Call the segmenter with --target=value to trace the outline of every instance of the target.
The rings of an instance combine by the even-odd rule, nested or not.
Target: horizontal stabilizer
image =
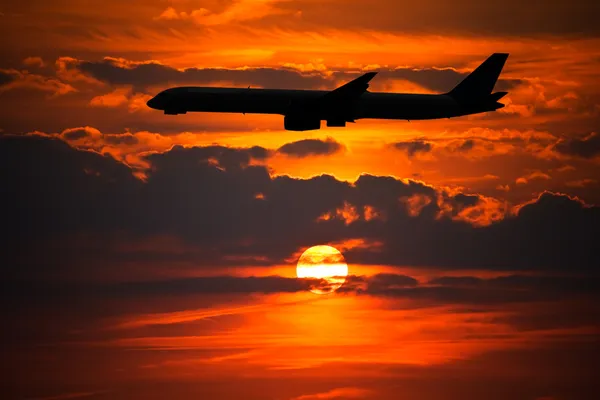
[[[498,101],[508,94],[508,92],[498,92],[494,93],[489,96],[490,100],[494,101]]]

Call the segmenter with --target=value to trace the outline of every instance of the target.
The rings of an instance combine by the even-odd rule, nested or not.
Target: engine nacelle
[[[318,130],[321,126],[321,122],[319,118],[303,116],[289,115],[284,116],[284,129],[291,131],[299,131]]]
[[[346,121],[341,119],[334,119],[332,120],[327,120],[327,127],[345,127],[346,125]]]
[[[164,112],[165,115],[171,115],[186,114],[187,112],[187,110],[166,109],[165,109]]]

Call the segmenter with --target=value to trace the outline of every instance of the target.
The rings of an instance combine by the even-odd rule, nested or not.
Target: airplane
[[[291,131],[304,131],[320,129],[322,120],[329,127],[343,127],[360,119],[376,119],[419,120],[449,118],[493,111],[506,106],[498,101],[509,92],[498,92],[492,93],[497,80],[508,57],[508,53],[494,53],[450,91],[442,94],[423,94],[368,92],[369,83],[378,72],[368,72],[353,80],[331,91],[315,90],[304,90],[200,87],[176,87],[167,89],[159,93],[147,102],[148,107],[159,110],[169,115],[185,114],[189,112],[206,112],[276,114],[284,116],[284,129]]]

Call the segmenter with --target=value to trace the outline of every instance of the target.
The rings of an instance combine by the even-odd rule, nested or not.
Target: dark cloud
[[[181,70],[166,65],[154,63],[123,64],[111,59],[97,62],[83,61],[69,63],[69,68],[76,68],[98,80],[114,85],[133,85],[135,89],[141,91],[151,86],[161,86],[195,84],[200,85],[216,82],[229,82],[238,86],[254,85],[267,88],[310,89],[322,88],[332,89],[360,76],[362,72],[343,71],[335,71],[330,78],[318,72],[302,72],[289,68],[249,68],[241,69],[189,68]],[[439,92],[447,92],[467,76],[468,72],[461,72],[448,68],[402,68],[393,69],[387,68],[378,68],[379,74],[373,83],[377,85],[386,81],[400,79],[413,82],[427,89]],[[500,79],[495,90],[509,90],[523,83],[522,79]],[[483,55],[481,62],[485,59]]]
[[[348,276],[343,286],[338,290],[342,293],[354,293],[359,294],[366,293],[376,295],[391,290],[396,290],[404,288],[413,288],[418,285],[418,281],[412,277],[403,275],[384,273],[367,277],[365,276]]]
[[[344,146],[332,138],[328,138],[324,140],[318,139],[306,139],[285,144],[277,150],[280,153],[290,156],[301,158],[311,156],[331,155],[344,149]]]
[[[77,140],[92,136],[92,133],[90,129],[85,127],[80,127],[82,128],[78,128],[68,129],[62,132],[61,135],[64,139],[69,140]]]
[[[519,275],[505,276],[487,279],[468,276],[435,278],[426,283],[419,284],[414,278],[402,275],[388,274],[379,274],[370,277],[360,276],[348,277],[346,284],[338,290],[344,293],[351,293],[403,298],[426,301],[429,306],[431,302],[447,304],[487,305],[513,303],[548,301],[557,301],[570,299],[595,297],[600,289],[600,277],[554,276],[533,276]]]
[[[123,134],[108,134],[102,135],[106,143],[114,145],[124,144],[125,145],[134,145],[139,142],[138,138],[133,135],[129,133]]]
[[[324,77],[317,73],[301,73],[295,70],[282,68],[253,68],[243,69],[189,68],[182,70],[176,69],[166,65],[151,63],[139,64],[131,66],[125,66],[109,60],[98,62],[83,61],[78,64],[78,68],[84,73],[90,75],[99,80],[115,85],[133,85],[138,91],[150,86],[197,84],[207,84],[213,82],[231,82],[237,85],[254,85],[267,88],[291,88],[306,89],[318,87],[325,82]]]
[[[585,158],[592,158],[600,155],[600,135],[593,133],[583,138],[573,138],[564,140],[556,144],[555,147],[556,151],[567,155]]]
[[[397,274],[386,273],[370,276],[347,275],[344,285],[338,289],[338,293],[391,297],[426,301],[429,307],[432,303],[478,305],[489,305],[506,303],[571,300],[595,297],[600,289],[600,277],[512,275],[487,279],[467,276],[435,278],[428,282],[420,283],[413,277]],[[91,306],[100,307],[103,300],[108,298],[115,302],[131,299],[162,298],[214,294],[245,294],[260,293],[264,294],[301,292],[314,288],[326,289],[329,285],[325,280],[288,278],[278,276],[248,277],[222,276],[108,283],[76,282],[59,282],[32,280],[3,283],[0,298],[6,301],[17,301],[22,304],[43,304],[64,307],[74,310]],[[103,310],[102,315],[121,314],[118,309]],[[69,305],[76,298],[78,304]]]
[[[12,74],[0,70],[0,86],[2,86],[10,83],[15,80],[15,76]]]
[[[445,93],[449,91],[464,79],[470,72],[460,72],[451,68],[410,68],[400,67],[395,69],[388,69],[386,68],[378,69],[377,81],[372,83],[384,82],[388,80],[405,80],[415,83],[420,86],[433,91],[441,93]],[[508,91],[526,82],[524,80],[516,79],[506,79],[500,78],[495,87],[495,91]],[[348,73],[344,72],[339,72],[333,76],[337,76],[340,81],[353,78],[354,76],[348,78]],[[488,55],[483,55],[481,61],[482,63]]]
[[[24,281],[17,284],[5,287],[2,293],[8,299],[22,298],[22,302],[30,299],[36,301],[57,301],[65,303],[76,297],[82,299],[95,299],[110,298],[114,299],[137,298],[147,298],[177,296],[186,296],[198,294],[245,293],[280,293],[306,291],[313,286],[321,284],[322,280],[312,279],[286,278],[277,276],[255,277],[214,276],[208,277],[185,278],[170,280],[124,282],[116,283],[82,283],[30,281]]]
[[[295,0],[279,5],[285,9],[302,9],[302,19],[305,24],[322,27],[335,27],[348,30],[370,30],[442,35],[453,34],[495,36],[529,36],[548,35],[598,36],[600,31],[592,16],[597,15],[600,9],[597,3],[584,0],[578,0],[571,2],[554,1],[546,2],[537,0],[531,3],[531,7],[522,9],[518,0],[510,0],[503,2],[503,7],[496,7],[490,4],[483,5],[475,0],[460,0],[449,3],[441,3],[435,0],[425,0],[417,3],[383,2],[373,7],[365,8],[361,0],[353,0],[344,3],[344,9],[340,12],[338,0],[331,0],[315,3],[307,3]],[[338,19],[330,16],[341,15]]]
[[[467,139],[455,148],[455,151],[462,152],[467,152],[473,149],[475,145],[475,141],[472,139]]]
[[[31,73],[26,70],[8,69],[0,69],[0,86],[5,86],[10,85],[4,90],[15,89],[31,91],[38,91],[50,93],[55,96],[59,96],[69,93],[76,92],[76,89],[70,85],[53,76],[49,76]]]
[[[174,173],[181,167],[180,171],[184,171],[188,170],[191,174],[197,172],[199,164],[216,166],[220,169],[230,172],[241,170],[245,170],[253,159],[264,160],[268,155],[270,150],[257,146],[245,149],[232,148],[221,146],[214,146],[186,148],[180,145],[176,145],[168,153],[158,153],[147,156],[147,159],[158,169],[154,172],[162,171],[160,172]],[[162,173],[153,173],[153,179],[161,178]]]
[[[504,290],[527,290],[538,293],[543,291],[558,292],[565,294],[595,294],[600,288],[600,276],[593,278],[586,276],[551,276],[529,275],[511,275],[486,279],[466,276],[450,277],[439,277],[428,281],[428,285],[470,288],[477,288],[493,290],[499,289]]]
[[[263,148],[236,149],[217,146],[186,148],[178,146],[165,153],[147,155],[146,160],[151,164],[146,183],[136,179],[129,168],[111,158],[87,151],[79,151],[56,139],[3,136],[0,140],[0,183],[4,205],[10,210],[1,226],[3,265],[16,275],[39,275],[52,269],[72,265],[106,265],[136,261],[137,252],[117,252],[114,246],[127,247],[128,241],[107,241],[121,231],[140,241],[152,237],[173,237],[197,251],[170,254],[158,244],[147,260],[176,260],[202,267],[225,265],[270,265],[288,263],[289,257],[303,247],[360,238],[380,245],[349,248],[344,255],[349,263],[376,265],[406,265],[474,269],[576,271],[593,274],[600,263],[595,241],[600,234],[600,209],[564,195],[547,192],[512,213],[497,201],[474,194],[453,194],[410,180],[364,175],[351,184],[326,175],[305,179],[270,175],[266,166],[252,164],[253,156],[266,154]],[[418,212],[410,212],[411,198],[429,200],[417,202]],[[367,208],[381,216],[377,218],[367,218]],[[97,235],[86,240],[85,232]]]
[[[395,149],[403,151],[407,153],[409,157],[413,157],[417,153],[421,152],[423,153],[427,153],[431,151],[433,147],[431,143],[426,142],[422,140],[415,140],[408,142],[397,142],[390,145]]]
[[[434,285],[451,286],[456,286],[460,287],[464,286],[469,287],[477,286],[483,282],[483,279],[475,277],[467,276],[453,277],[455,276],[449,277],[444,277],[446,276],[432,279],[429,283]]]
[[[520,302],[557,301],[568,299],[595,297],[600,289],[600,277],[578,276],[538,276],[518,275],[504,276],[486,279],[469,276],[435,278],[428,282],[419,284],[417,280],[409,276],[392,274],[379,274],[371,276],[349,276],[344,286],[338,290],[343,293],[350,293],[403,298],[427,301],[430,306],[432,302],[447,304],[487,305]]]
[[[3,202],[15,211],[8,215],[2,229],[2,236],[25,246],[27,241],[36,237],[90,229],[101,232],[127,225],[128,216],[136,210],[123,207],[132,207],[131,197],[141,186],[125,165],[115,162],[113,158],[86,151],[76,151],[61,140],[38,137],[23,137],[5,136],[0,139],[0,178]],[[73,132],[79,137],[85,133],[85,129],[79,129]],[[95,171],[99,174],[89,175],[86,171]],[[124,218],[122,226],[118,220]]]
[[[268,149],[258,146],[254,146],[250,148],[249,147],[248,152],[251,158],[258,160],[264,160],[269,157],[271,153]]]

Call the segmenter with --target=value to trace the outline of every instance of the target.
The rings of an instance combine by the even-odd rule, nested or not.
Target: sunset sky
[[[0,399],[412,400],[542,400],[595,399],[600,391],[600,36],[600,3],[587,0],[505,1],[378,0],[22,0],[0,2],[0,192],[3,214],[0,221],[1,315]],[[412,121],[360,120],[345,127],[302,132],[284,131],[282,116],[197,113],[173,116],[148,108],[145,102],[165,88],[182,85],[306,89],[332,89],[368,71],[378,71],[369,91],[445,93],[494,52],[510,53],[496,89],[509,91],[499,111],[448,120]],[[320,295],[309,291],[315,280],[296,278],[296,265],[303,251],[314,245],[331,245],[342,253],[350,275],[336,292]]]

